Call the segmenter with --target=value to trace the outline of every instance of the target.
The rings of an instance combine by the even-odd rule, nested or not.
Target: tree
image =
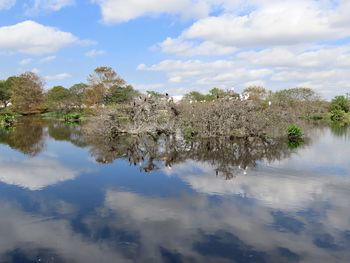
[[[53,111],[64,112],[66,113],[70,111],[72,107],[71,99],[71,95],[70,91],[62,86],[56,86],[54,87],[48,91],[47,96],[47,101],[49,109]]]
[[[108,95],[106,101],[110,103],[124,103],[129,102],[135,97],[141,94],[130,85],[129,85],[125,87],[115,86],[111,87]]]
[[[183,99],[189,101],[197,102],[204,101],[207,99],[206,95],[203,94],[197,91],[192,91],[184,95]]]
[[[4,81],[0,81],[0,101],[5,108],[7,107],[11,100],[11,95],[13,86],[17,77],[13,76]]]
[[[43,82],[39,76],[32,72],[27,72],[18,76],[15,80],[13,84],[12,90],[12,94],[11,98],[14,111],[23,114],[30,114],[39,112],[43,111],[44,107],[43,102],[44,104]]]
[[[207,97],[206,100],[210,101],[220,98],[224,97],[227,94],[225,90],[217,88],[214,88],[210,90],[208,95],[205,97]]]
[[[345,112],[349,112],[350,108],[349,101],[345,96],[336,96],[331,102],[331,111],[337,110],[341,110]]]
[[[74,107],[81,108],[83,105],[85,100],[86,92],[88,85],[84,83],[79,83],[74,85],[69,89],[69,90],[71,94],[71,98],[72,104]]]
[[[86,92],[86,100],[87,104],[91,106],[96,105],[103,104],[106,100],[110,93],[112,87],[123,87],[127,83],[110,67],[97,67],[92,74],[90,74],[88,78],[89,86]]]
[[[102,104],[105,102],[106,92],[105,87],[104,89],[103,85],[93,85],[88,88],[85,93],[85,100],[84,102],[89,106],[101,105]]]
[[[0,81],[0,100],[4,108],[5,106],[5,109],[10,101],[11,95],[11,93],[7,84],[6,81]]]

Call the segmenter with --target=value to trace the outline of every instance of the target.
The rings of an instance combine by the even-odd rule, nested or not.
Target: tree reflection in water
[[[0,129],[0,142],[8,145],[12,148],[21,152],[27,155],[34,156],[38,154],[43,150],[44,146],[44,141],[43,122],[41,119],[37,118],[24,117],[19,119],[15,126],[10,129]]]
[[[232,179],[238,174],[244,173],[248,167],[255,167],[258,161],[263,160],[269,161],[280,160],[286,158],[290,155],[292,151],[284,139],[265,140],[260,138],[240,139],[216,138],[204,139],[188,142],[174,136],[160,136],[158,139],[148,135],[133,137],[125,136],[112,139],[97,137],[87,137],[87,141],[91,148],[91,155],[100,163],[111,163],[115,160],[120,158],[127,159],[129,163],[136,166],[140,166],[140,171],[149,172],[166,167],[171,168],[174,164],[178,164],[190,160],[206,162],[215,167],[216,175],[220,175],[227,179]]]
[[[173,165],[182,163],[188,160],[200,161],[208,163],[214,167],[216,175],[224,177],[226,179],[231,179],[240,174],[245,174],[247,167],[255,167],[258,161],[264,160],[269,162],[286,158],[293,152],[284,139],[272,139],[250,138],[246,139],[230,138],[214,138],[200,139],[188,142],[177,136],[161,136],[155,137],[150,135],[109,137],[95,136],[88,135],[84,133],[84,127],[77,125],[68,125],[62,122],[27,117],[19,120],[13,129],[0,131],[0,141],[9,145],[10,147],[30,156],[34,156],[40,153],[44,147],[45,136],[48,136],[57,141],[68,141],[79,147],[89,147],[91,155],[98,163],[108,164],[118,159],[125,159],[132,165],[139,166],[142,172],[149,172],[166,167],[171,168]]]

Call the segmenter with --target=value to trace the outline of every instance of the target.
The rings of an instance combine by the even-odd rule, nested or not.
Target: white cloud
[[[38,159],[20,160],[14,160],[0,159],[1,164],[0,169],[0,181],[7,184],[19,186],[33,191],[42,189],[50,185],[56,184],[63,181],[70,180],[78,176],[78,172],[67,168],[55,160],[42,160]]]
[[[48,81],[53,81],[62,80],[72,77],[72,75],[68,73],[58,73],[60,74],[50,75],[44,76],[44,79]]]
[[[272,3],[267,3],[242,16],[230,13],[226,13],[222,15],[206,17],[197,21],[189,28],[183,32],[182,37],[186,39],[200,39],[206,41],[212,41],[218,44],[240,47],[254,46],[289,45],[318,41],[326,39],[330,40],[347,37],[350,33],[350,27],[346,24],[341,24],[334,22],[341,16],[338,8],[335,10],[322,9],[321,6],[314,1],[275,1]]]
[[[23,59],[18,63],[21,65],[26,65],[30,64],[33,60],[34,59],[28,58],[24,59]]]
[[[33,21],[26,21],[13,25],[0,27],[0,50],[3,52],[18,52],[22,53],[39,55],[43,54],[52,53],[57,51],[65,47],[70,45],[79,43],[79,39],[71,33],[67,32],[63,32],[56,28],[43,25]]]
[[[51,62],[56,59],[56,56],[49,56],[42,58],[38,61],[41,63],[47,63]]]
[[[26,5],[26,14],[29,15],[33,15],[37,14],[41,12],[55,12],[60,10],[65,7],[75,4],[75,0],[34,0],[32,5]]]
[[[16,0],[0,0],[0,10],[7,10],[14,6],[16,2]]]
[[[265,84],[265,87],[274,90],[299,86],[303,86],[312,88],[321,93],[324,97],[329,98],[338,94],[343,94],[350,91],[349,77],[350,75],[350,44],[333,46],[307,45],[288,47],[275,47],[263,49],[258,51],[254,50],[239,50],[229,58],[217,60],[213,59],[207,60],[198,59],[188,60],[164,60],[156,64],[150,65],[140,64],[137,70],[150,71],[164,74],[167,77],[169,84],[166,88],[173,89],[185,86],[184,92],[194,89],[205,91],[215,86],[226,88],[236,87],[239,91],[251,84]]]
[[[94,0],[93,2],[97,3],[100,7],[102,12],[103,20],[106,23],[117,23],[126,22],[133,19],[143,16],[148,15],[159,15],[164,13],[168,14],[172,14],[179,15],[184,18],[199,17],[203,17],[207,15],[210,10],[210,6],[207,1],[185,0],[166,0],[168,1],[150,0],[146,1],[142,0],[132,0],[128,1],[120,0]]]
[[[100,56],[106,54],[106,51],[102,50],[99,50],[93,49],[85,53],[85,56],[90,57],[95,57]]]
[[[263,78],[267,77],[273,73],[270,69],[263,68],[255,69],[251,69],[242,67],[234,61],[226,60],[219,60],[208,62],[204,62],[200,60],[166,60],[156,64],[149,66],[142,64],[138,66],[139,70],[158,72],[162,72],[166,74],[168,78],[168,82],[177,84],[180,83],[187,86],[187,91],[195,87],[207,90],[215,86],[218,86],[222,88],[230,88],[241,85],[243,83],[250,81],[259,81]]]
[[[194,42],[178,39],[168,38],[158,45],[161,50],[166,53],[173,53],[177,55],[184,56],[204,56],[217,55],[228,55],[234,53],[238,49],[234,47],[225,46],[208,41],[203,42],[198,44]]]

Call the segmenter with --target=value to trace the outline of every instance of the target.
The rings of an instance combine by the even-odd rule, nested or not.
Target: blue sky
[[[68,86],[78,82],[84,82],[95,67],[102,65],[112,66],[126,81],[143,91],[150,89],[180,95],[191,90],[206,91],[215,86],[240,91],[250,85],[261,85],[273,90],[301,86],[312,87],[327,98],[350,91],[350,17],[347,13],[350,8],[350,0],[287,0],[283,1],[261,0],[121,0],[0,0],[0,79],[27,71],[34,71],[44,78],[47,88],[60,84]]]

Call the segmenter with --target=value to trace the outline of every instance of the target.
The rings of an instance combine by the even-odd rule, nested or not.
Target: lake
[[[143,137],[97,138],[86,137],[81,126],[32,118],[24,118],[13,128],[0,131],[0,262],[231,262],[243,263],[248,262],[350,262],[350,129],[342,128],[316,127],[308,131],[309,138],[303,146],[289,145],[282,139],[272,141],[220,139],[185,142],[176,137],[162,138]]]

